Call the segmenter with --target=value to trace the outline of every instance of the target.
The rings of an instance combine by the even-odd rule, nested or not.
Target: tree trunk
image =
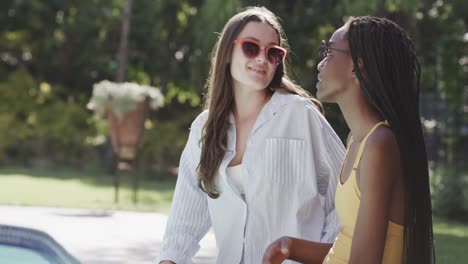
[[[116,74],[116,82],[124,82],[126,78],[126,69],[128,58],[128,43],[130,31],[130,26],[132,3],[133,0],[126,0],[124,10],[122,27],[120,39],[119,48],[117,55],[118,66]],[[114,184],[115,192],[114,203],[118,203],[119,197],[120,174],[118,166],[119,166],[120,160],[121,162],[119,149],[121,144],[117,142],[113,142],[114,151],[111,152],[115,155],[116,164],[113,164],[117,167],[113,170]],[[114,130],[118,133],[119,128],[117,119],[114,115],[115,126]],[[117,133],[117,140],[120,141],[120,137]],[[117,144],[117,148],[116,148],[115,144]],[[112,115],[114,113],[109,113]]]
[[[128,57],[128,42],[130,30],[130,24],[132,4],[132,0],[127,0],[124,8],[122,28],[120,41],[118,54],[117,55],[118,65],[116,77],[116,82],[121,82],[125,81],[126,77],[126,69]]]
[[[386,2],[388,1],[384,0],[380,0],[378,1],[377,12],[377,16],[382,17],[386,17],[388,14]]]

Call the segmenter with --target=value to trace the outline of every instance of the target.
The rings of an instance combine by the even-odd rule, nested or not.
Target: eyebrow
[[[254,37],[245,37],[245,39],[251,39],[256,41],[261,42],[260,40]],[[268,42],[266,46],[272,45],[276,45],[279,46],[279,44],[274,42]]]

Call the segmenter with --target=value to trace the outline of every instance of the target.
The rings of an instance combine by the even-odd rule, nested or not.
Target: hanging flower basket
[[[162,94],[158,88],[134,83],[115,83],[105,80],[93,85],[93,94],[88,104],[88,108],[93,110],[101,117],[107,119],[112,144],[114,151],[121,160],[132,160],[135,158],[138,145],[142,135],[148,108],[155,110],[163,106],[164,98]]]
[[[116,83],[105,80],[93,85],[93,93],[89,103],[88,104],[88,108],[93,110],[100,115],[104,116],[108,108],[111,108],[119,117],[137,108],[138,103],[148,100],[148,104],[150,108],[155,110],[163,106],[164,101],[164,97],[158,88],[145,85],[141,85],[134,83]]]

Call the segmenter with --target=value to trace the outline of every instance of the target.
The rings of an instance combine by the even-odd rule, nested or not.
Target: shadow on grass
[[[65,180],[78,179],[83,183],[97,187],[114,187],[114,176],[101,170],[81,170],[70,168],[30,168],[15,167],[11,168],[4,168],[0,169],[0,175],[23,175],[36,178],[53,179],[61,179]],[[119,172],[120,182],[119,189],[132,189],[132,177],[138,174],[139,180],[139,190],[148,191],[172,191],[174,190],[177,177],[167,174],[150,175],[156,180],[148,180],[149,175],[142,173],[136,172]]]

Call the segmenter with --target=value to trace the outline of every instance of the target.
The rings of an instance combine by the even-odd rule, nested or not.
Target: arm
[[[377,130],[370,136],[364,149],[363,155],[361,159],[357,180],[361,193],[361,200],[351,250],[350,263],[381,263],[382,260],[389,218],[389,211],[392,194],[396,181],[401,176],[400,157],[397,142],[391,131],[387,128],[382,128]]]
[[[281,237],[270,245],[267,249],[264,255],[263,260],[263,264],[273,264],[282,263],[286,259],[294,260],[301,263],[312,264],[321,264],[333,244],[327,243],[322,243],[304,240],[295,238],[287,237]]]
[[[192,263],[191,260],[200,247],[199,242],[207,232],[211,226],[211,222],[208,210],[206,194],[200,190],[197,184],[197,176],[196,172],[200,156],[200,148],[198,143],[201,132],[200,125],[195,125],[195,121],[190,132],[189,138],[181,157],[179,172],[170,214],[168,220],[161,248],[161,253],[158,261],[169,260],[176,263]]]
[[[308,129],[310,136],[310,145],[314,154],[314,160],[317,178],[317,187],[319,194],[324,197],[323,208],[326,217],[320,242],[309,241],[296,238],[286,237],[282,237],[272,243],[265,252],[263,260],[263,264],[271,264],[282,263],[285,259],[289,259],[303,263],[322,263],[330,249],[341,227],[335,209],[334,199],[336,187],[338,182],[338,176],[344,156],[344,146],[339,138],[325,119],[312,105],[306,105],[307,111],[305,123],[309,125]]]
[[[308,167],[312,168],[311,175],[316,175],[317,186],[317,190],[322,199],[322,205],[325,215],[325,220],[322,229],[322,235],[319,242],[315,242],[291,237],[282,237],[270,244],[264,253],[263,264],[270,264],[282,263],[285,259],[289,259],[303,263],[322,263],[325,257],[329,251],[341,227],[335,210],[334,199],[338,176],[344,156],[345,149],[341,141],[324,117],[318,112],[315,106],[306,102],[305,105],[301,105],[295,109],[296,113],[295,117],[299,119],[307,133],[307,139],[311,154],[310,161],[313,165]]]

